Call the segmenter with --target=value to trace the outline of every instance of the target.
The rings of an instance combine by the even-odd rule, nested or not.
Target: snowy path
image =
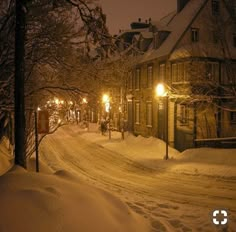
[[[152,162],[160,162],[160,166],[154,169],[143,165],[122,154],[107,149],[98,144],[92,143],[84,139],[77,133],[68,130],[68,128],[62,128],[52,136],[48,136],[41,145],[40,152],[41,159],[47,162],[54,170],[65,169],[71,172],[89,182],[116,195],[124,201],[134,210],[138,213],[149,219],[154,231],[219,231],[223,227],[213,225],[212,220],[212,211],[216,209],[227,209],[229,213],[228,231],[235,231],[236,225],[236,180],[233,178],[224,178],[198,175],[200,174],[190,175],[170,171],[174,161],[155,160]],[[162,162],[168,162],[168,164],[162,165]]]

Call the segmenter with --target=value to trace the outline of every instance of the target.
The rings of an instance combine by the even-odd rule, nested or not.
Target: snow
[[[148,31],[145,31],[140,33],[144,39],[152,39],[153,37],[153,33]]]
[[[40,173],[32,172],[35,159],[31,159],[28,164],[29,172],[17,165],[12,168],[13,164],[12,159],[9,159],[10,155],[7,148],[7,140],[4,138],[0,145],[1,156],[0,157],[0,172],[5,174],[0,177],[0,231],[6,232],[21,231],[69,231],[73,232],[82,231],[95,231],[99,232],[110,231],[141,231],[148,231],[147,223],[138,215],[129,209],[130,208],[119,199],[107,192],[87,184],[79,178],[64,170],[60,170],[53,172],[45,163],[40,162]]]
[[[13,167],[14,156],[13,155],[11,151],[9,146],[9,142],[7,138],[3,137],[0,141],[0,176],[7,172],[9,169]]]
[[[95,231],[99,232],[110,231],[147,231],[147,227],[138,216],[129,209],[128,206],[121,202],[119,199],[104,191],[91,186],[63,170],[58,171],[53,174],[39,174],[32,172],[28,172],[17,166],[5,175],[0,178],[0,202],[1,206],[0,215],[0,231],[12,232],[17,231],[70,231],[74,232],[79,231]]]
[[[219,149],[209,148],[189,149],[181,153],[169,146],[169,160],[165,160],[165,143],[157,138],[144,138],[140,136],[134,136],[126,132],[124,141],[121,137],[121,133],[112,131],[110,141],[107,135],[100,135],[97,124],[90,124],[88,129],[82,129],[75,125],[66,126],[59,129],[55,134],[45,137],[40,147],[40,173],[34,173],[34,157],[29,160],[27,171],[17,166],[8,171],[12,166],[12,158],[7,152],[7,141],[0,143],[0,173],[4,173],[0,178],[0,231],[81,231],[85,232],[89,231],[117,231],[134,232],[157,231],[210,231],[236,231],[236,149]],[[212,212],[216,209],[227,209],[229,222],[226,227],[216,227],[212,222]]]
[[[152,20],[151,23],[152,25],[156,26],[158,30],[161,30],[169,24],[176,14],[178,12],[174,11],[172,12],[171,12],[165,16],[163,17],[158,21]]]
[[[198,169],[198,174],[210,176],[236,177],[236,149],[221,149],[207,148],[189,149],[181,153],[169,146],[169,158],[175,165],[171,170],[181,173],[195,174]],[[85,133],[81,135],[81,137],[100,144],[106,148],[124,155],[144,165],[155,169],[160,167],[160,163],[153,163],[153,160],[165,160],[165,151],[166,145],[163,141],[153,137],[145,138],[141,136],[136,137],[131,134],[127,133],[125,135],[125,140],[121,141],[121,134],[118,132],[112,132],[112,138],[111,142],[107,137],[100,136],[96,133]],[[163,162],[161,165],[166,165]]]
[[[166,56],[170,54],[171,53],[181,37],[196,15],[206,1],[207,0],[191,0],[193,1],[189,1],[187,5],[183,8],[181,12],[175,15],[167,26],[162,28],[162,30],[169,31],[171,32],[164,42],[163,43],[158,49],[147,52],[143,57],[142,61],[144,62],[149,61],[158,57]]]

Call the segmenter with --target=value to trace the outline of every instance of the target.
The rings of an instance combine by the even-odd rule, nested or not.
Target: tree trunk
[[[26,13],[25,0],[16,0],[15,3],[16,14],[15,37],[15,87],[14,91],[15,95],[15,164],[19,165],[26,168],[25,141],[25,114],[24,91],[24,87],[25,65],[24,59],[25,53],[25,15]]]

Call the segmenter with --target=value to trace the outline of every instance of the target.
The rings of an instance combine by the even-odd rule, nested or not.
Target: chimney
[[[141,18],[138,18],[138,22],[141,22]]]
[[[179,13],[185,6],[189,1],[190,0],[177,0],[177,13]]]

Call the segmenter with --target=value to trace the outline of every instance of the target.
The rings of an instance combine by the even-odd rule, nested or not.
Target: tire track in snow
[[[235,180],[227,179],[227,181],[212,177],[187,175],[179,173],[174,173],[165,168],[155,170],[144,166],[118,153],[109,150],[99,145],[87,141],[83,139],[77,134],[72,133],[68,134],[63,130],[59,130],[55,135],[49,136],[42,144],[41,150],[45,155],[49,149],[51,153],[50,158],[44,155],[44,159],[50,162],[54,157],[58,163],[54,168],[58,168],[61,164],[61,169],[65,168],[95,185],[103,189],[107,189],[121,198],[134,210],[138,213],[148,217],[151,222],[154,231],[159,231],[158,227],[164,230],[170,228],[174,228],[174,224],[187,231],[187,227],[177,221],[169,219],[170,210],[174,216],[180,207],[186,207],[186,211],[193,207],[207,209],[216,207],[216,202],[224,201],[224,208],[231,208],[232,212],[236,212],[236,196],[235,198],[236,189]],[[192,220],[197,220],[199,214],[192,216]],[[189,217],[188,213],[181,216],[185,219]],[[232,207],[232,202],[235,202],[235,207]]]

